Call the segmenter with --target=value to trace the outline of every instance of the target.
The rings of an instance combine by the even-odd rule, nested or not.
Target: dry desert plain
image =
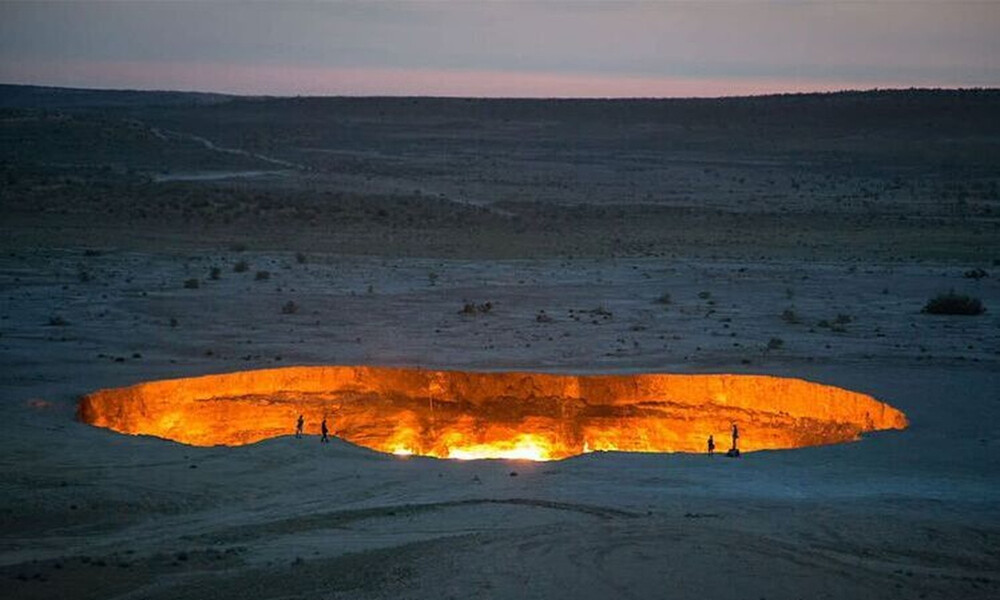
[[[502,101],[447,99],[285,99],[4,87],[0,89],[0,576],[7,598],[996,598],[1000,591],[1000,95],[994,91],[904,91],[718,100],[626,101]],[[155,380],[303,365],[363,365],[577,374],[722,373],[788,376],[868,394],[906,413],[910,426],[840,444],[755,452],[752,419],[743,427],[741,459],[692,453],[589,453],[559,461],[451,460],[380,453],[337,439],[321,445],[310,422],[303,440],[287,435],[247,445],[198,447],[94,427],[76,420],[78,399],[89,392]],[[972,317],[921,313],[927,299],[950,290],[981,299],[987,312]],[[489,302],[490,311],[462,311]]]

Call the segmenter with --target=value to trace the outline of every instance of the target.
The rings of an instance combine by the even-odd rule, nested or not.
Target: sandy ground
[[[0,473],[0,588],[5,598],[719,598],[723,599],[998,598],[1000,586],[1000,155],[997,91],[883,93],[712,101],[557,102],[419,99],[237,99],[0,87]],[[99,430],[74,421],[76,399],[89,391],[156,379],[281,365],[361,364],[589,373],[700,372],[762,373],[803,378],[868,393],[906,412],[912,427],[844,445],[746,454],[740,460],[693,455],[590,454],[559,462],[455,461],[385,456],[343,443],[286,437],[239,448],[196,448]],[[976,317],[921,315],[926,299],[951,289],[983,299],[989,311]],[[494,304],[489,315],[459,315],[465,301]],[[743,429],[743,447],[753,449],[753,430]],[[963,275],[976,267],[989,272],[977,280]]]
[[[950,288],[971,292],[1000,308],[997,279],[968,280],[955,265],[785,261],[739,262],[650,258],[614,259],[461,260],[313,254],[301,265],[292,253],[217,250],[158,252],[107,248],[100,253],[55,244],[10,250],[0,261],[3,300],[0,326],[2,453],[0,572],[7,597],[154,598],[384,598],[991,598],[1000,594],[1000,396],[1000,311],[977,317],[934,317],[918,312],[929,295]],[[374,364],[585,372],[746,372],[795,376],[867,392],[907,412],[913,426],[842,446],[749,454],[737,461],[703,456],[594,454],[554,463],[390,458],[345,444],[283,438],[241,448],[192,448],[161,440],[127,437],[74,422],[74,399],[86,391],[151,379],[291,364]],[[492,315],[458,315],[464,301],[494,303]],[[594,323],[578,314],[599,305],[614,315]],[[297,315],[280,314],[289,298],[301,307]],[[851,320],[835,328],[818,325],[840,315]],[[241,258],[253,265],[245,274],[231,271]],[[223,267],[218,281],[206,278],[211,264]],[[540,309],[555,318],[550,324],[534,320]],[[182,287],[190,277],[202,278],[198,290]],[[270,280],[254,281],[258,269],[270,270]],[[766,350],[772,337],[783,339],[781,348]],[[668,306],[654,302],[666,291],[672,296]],[[795,312],[797,323],[781,318],[785,309]]]

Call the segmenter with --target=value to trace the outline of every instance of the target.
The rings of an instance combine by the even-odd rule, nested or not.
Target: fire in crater
[[[710,434],[723,451],[728,447],[733,422],[741,428],[741,450],[783,449],[854,441],[866,432],[908,427],[904,413],[867,395],[798,379],[758,375],[703,374],[566,375],[523,372],[463,372],[401,368],[333,366],[268,369],[144,383],[124,388],[97,391],[79,399],[78,418],[83,422],[123,433],[155,436],[193,445],[241,445],[293,433],[297,416],[304,415],[306,433],[317,434],[324,417],[335,435],[356,444],[387,453],[461,459],[499,458],[554,460],[594,451],[665,452],[703,452]]]

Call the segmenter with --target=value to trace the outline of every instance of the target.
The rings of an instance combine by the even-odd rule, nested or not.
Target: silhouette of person
[[[321,424],[321,443],[328,443],[329,441],[328,434],[328,430],[326,417],[324,417]]]
[[[710,456],[714,454],[715,446],[714,438],[713,435],[710,435],[707,442],[708,452]]]
[[[304,425],[304,417],[300,414],[298,417],[296,425],[296,429],[295,438],[301,438],[302,436]]]
[[[732,450],[738,450],[738,441],[740,436],[737,424],[733,422],[732,429]]]

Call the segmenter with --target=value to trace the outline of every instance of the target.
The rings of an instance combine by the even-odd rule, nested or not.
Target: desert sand
[[[123,100],[110,93],[90,99],[4,89],[0,333],[0,579],[9,598],[996,598],[1000,593],[1000,259],[997,101],[991,93],[835,96],[757,111],[762,99],[731,105],[568,105],[552,102],[451,105],[406,100],[326,105],[306,100]],[[738,373],[795,377],[868,394],[906,413],[910,426],[841,445],[754,452],[753,429],[744,430],[740,460],[694,454],[592,453],[559,461],[462,461],[386,455],[344,442],[285,436],[237,447],[197,447],[92,427],[75,420],[78,399],[89,392],[152,380],[296,365],[364,365],[558,373]],[[927,299],[948,289],[980,298],[988,310],[978,317],[923,314]],[[489,301],[489,314],[462,315],[463,304]],[[609,318],[579,318],[599,307]],[[783,113],[789,125],[759,119]]]

